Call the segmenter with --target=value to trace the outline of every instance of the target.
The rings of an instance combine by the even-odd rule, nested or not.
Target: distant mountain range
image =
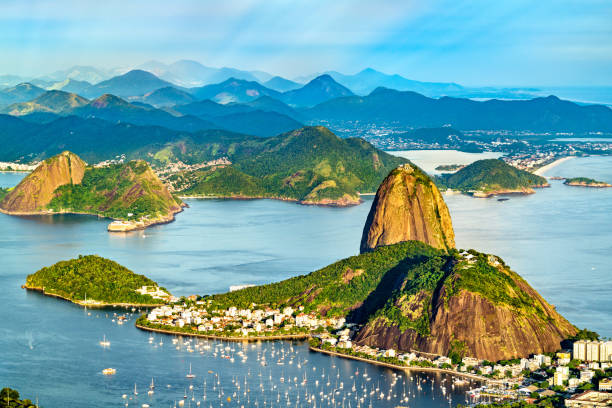
[[[343,122],[356,122],[375,125],[390,125],[412,128],[437,128],[451,126],[457,130],[524,130],[540,132],[559,131],[575,132],[612,131],[612,109],[601,105],[580,105],[551,96],[524,100],[494,100],[479,101],[463,98],[449,97],[431,98],[418,93],[379,87],[366,96],[359,96],[327,74],[318,76],[299,88],[281,92],[267,87],[256,81],[232,78],[216,84],[187,88],[179,87],[144,70],[133,70],[92,85],[85,81],[70,79],[54,83],[49,91],[30,83],[24,83],[0,90],[0,112],[22,117],[29,122],[48,123],[60,116],[74,115],[84,118],[98,118],[114,123],[128,123],[145,126],[160,126],[175,130],[192,132],[205,129],[222,129],[259,136],[270,136],[299,128],[304,124],[317,125],[343,126]],[[373,70],[366,70],[354,76],[344,76],[344,81],[358,81],[357,77],[370,78],[374,81],[389,80],[401,85],[404,81],[395,76],[386,76]],[[270,78],[270,82],[276,86],[290,85],[281,78]],[[455,84],[448,85],[428,83],[450,91],[461,87]]]
[[[366,97],[356,96],[333,99],[301,112],[312,120],[332,122],[337,121],[352,121],[357,120],[368,123],[394,123],[412,127],[437,127],[449,125],[461,130],[487,129],[508,130],[561,131],[587,132],[594,130],[612,132],[612,109],[601,105],[582,106],[553,96],[516,101],[494,100],[478,101],[462,98],[443,97],[438,99],[429,98],[417,93],[408,91],[403,92],[384,88],[378,88]]]

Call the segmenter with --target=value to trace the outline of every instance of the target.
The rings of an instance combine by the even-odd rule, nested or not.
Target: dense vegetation
[[[59,262],[49,267],[45,267],[27,277],[25,286],[35,288],[43,288],[46,293],[58,295],[73,301],[93,300],[105,303],[158,304],[163,302],[148,295],[140,294],[134,291],[143,286],[158,286],[155,282],[142,275],[137,274],[113,261],[94,255],[89,255],[66,261]]]
[[[10,189],[8,188],[1,188],[0,186],[0,201],[9,193]]]
[[[575,177],[573,178],[567,178],[564,182],[564,184],[569,185],[577,185],[596,186],[607,185],[607,183],[589,178],[583,177]]]
[[[306,311],[317,310],[330,316],[345,316],[350,313],[355,320],[361,319],[374,311],[387,300],[387,284],[423,260],[433,256],[438,256],[442,252],[416,240],[389,246],[380,247],[371,252],[341,260],[317,271],[276,283],[248,288],[238,291],[212,296],[213,300],[223,306],[247,307],[252,303],[265,304],[304,306]],[[358,304],[362,304],[360,311],[353,310]]]
[[[308,201],[319,201],[323,199],[335,200],[347,195],[357,200],[357,192],[373,192],[389,171],[407,160],[389,155],[376,149],[361,139],[340,139],[328,130],[320,127],[309,127],[268,139],[250,140],[228,147],[218,146],[217,155],[224,154],[233,162],[231,168],[195,171],[174,176],[169,180],[178,188],[185,188],[181,193],[189,195],[236,196],[259,196],[283,198]]]
[[[0,392],[0,408],[32,408],[37,407],[31,400],[27,399],[22,400],[18,391],[10,388],[3,388]]]
[[[304,306],[306,312],[315,311],[331,316],[345,316],[349,321],[358,322],[374,321],[398,327],[402,333],[411,329],[424,336],[429,335],[432,310],[440,298],[447,306],[451,297],[458,295],[464,290],[481,296],[494,304],[509,308],[524,316],[534,316],[542,321],[547,319],[541,304],[528,291],[521,278],[513,272],[497,257],[469,250],[470,257],[462,256],[457,250],[445,251],[436,249],[419,241],[409,241],[397,244],[379,247],[370,252],[344,259],[312,273],[283,281],[219,295],[214,295],[210,298],[221,307],[237,306],[246,307],[253,303],[260,304]],[[453,347],[459,357],[465,352],[465,345],[458,342]]]
[[[86,169],[82,182],[78,184],[65,184],[54,191],[55,196],[47,207],[56,211],[63,211],[92,213],[118,219],[138,219],[144,216],[156,217],[166,215],[179,207],[179,203],[166,191],[163,185],[144,161],[133,161],[123,164],[117,164],[98,168],[90,167]]]
[[[502,160],[492,159],[477,161],[452,174],[442,174],[436,178],[436,182],[443,187],[449,188],[465,192],[474,191],[486,192],[497,191],[517,190],[518,191],[547,184],[546,179],[526,171],[518,169],[505,163]]]

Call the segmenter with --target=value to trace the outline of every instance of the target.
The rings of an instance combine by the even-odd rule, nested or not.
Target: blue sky
[[[452,81],[467,85],[541,86],[546,85],[612,85],[612,0],[529,0],[416,1],[408,0],[326,0],[222,0],[217,1],[199,0],[1,0],[0,5],[0,73],[37,75],[78,64],[105,67],[134,66],[152,59],[169,62],[179,59],[193,59],[209,66],[230,66],[245,69],[258,69],[290,77],[329,70],[352,73],[368,67],[418,80]]]

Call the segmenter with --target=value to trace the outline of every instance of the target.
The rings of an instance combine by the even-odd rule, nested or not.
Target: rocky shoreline
[[[159,329],[153,328],[136,323],[135,327],[141,330],[165,334],[203,338],[213,340],[221,340],[241,342],[266,341],[279,340],[305,340],[311,337],[309,334],[280,335],[266,336],[220,336],[197,333],[192,333],[169,330]]]
[[[97,301],[93,303],[81,301],[71,299],[57,294],[46,292],[44,288],[29,286],[25,284],[21,286],[24,289],[42,294],[42,295],[52,297],[70,302],[71,303],[84,307],[96,308],[117,307],[129,307],[148,308],[157,307],[161,304],[143,304],[121,303],[106,303]]]
[[[323,349],[322,348],[309,346],[309,350],[333,356],[349,359],[360,361],[393,369],[405,371],[410,371],[433,372],[448,374],[453,376],[467,378],[474,380],[492,383],[496,383],[500,384],[504,381],[496,380],[475,374],[465,373],[457,371],[435,367],[405,366],[385,362],[351,355]]]
[[[349,207],[359,205],[364,201],[360,199],[356,200],[350,200],[342,199],[336,200],[326,199],[319,201],[310,201],[300,200],[292,198],[271,196],[247,196],[243,195],[221,196],[217,195],[213,196],[205,195],[194,195],[196,196],[179,195],[179,198],[184,199],[209,199],[232,200],[254,200],[265,199],[290,202],[302,205],[329,207]]]

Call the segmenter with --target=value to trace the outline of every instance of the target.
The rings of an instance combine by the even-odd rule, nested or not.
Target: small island
[[[563,184],[570,186],[586,187],[597,188],[607,188],[612,187],[612,184],[584,177],[577,177],[573,178],[566,178]]]
[[[41,292],[45,295],[61,298],[86,307],[125,306],[157,306],[173,299],[170,293],[155,282],[143,275],[136,274],[125,267],[113,261],[94,255],[88,255],[65,261],[61,261],[51,266],[43,268],[27,277],[24,288]]]
[[[434,169],[438,171],[449,172],[454,172],[462,169],[467,166],[466,165],[460,164],[446,164],[442,165],[439,165]]]
[[[171,194],[145,161],[141,160],[90,166],[74,153],[66,151],[44,161],[14,188],[0,190],[0,211],[10,215],[47,215],[71,213],[76,214],[91,214],[116,220],[107,227],[109,231],[127,231],[145,228],[152,225],[172,222],[175,214],[182,211],[182,201]]]
[[[461,192],[479,198],[486,198],[498,195],[511,194],[531,194],[535,193],[534,188],[550,187],[545,178],[523,170],[518,169],[510,165],[499,159],[487,159],[485,160],[479,160],[463,168],[455,173],[447,174],[442,174],[436,177],[436,182],[440,188],[444,188]]]

